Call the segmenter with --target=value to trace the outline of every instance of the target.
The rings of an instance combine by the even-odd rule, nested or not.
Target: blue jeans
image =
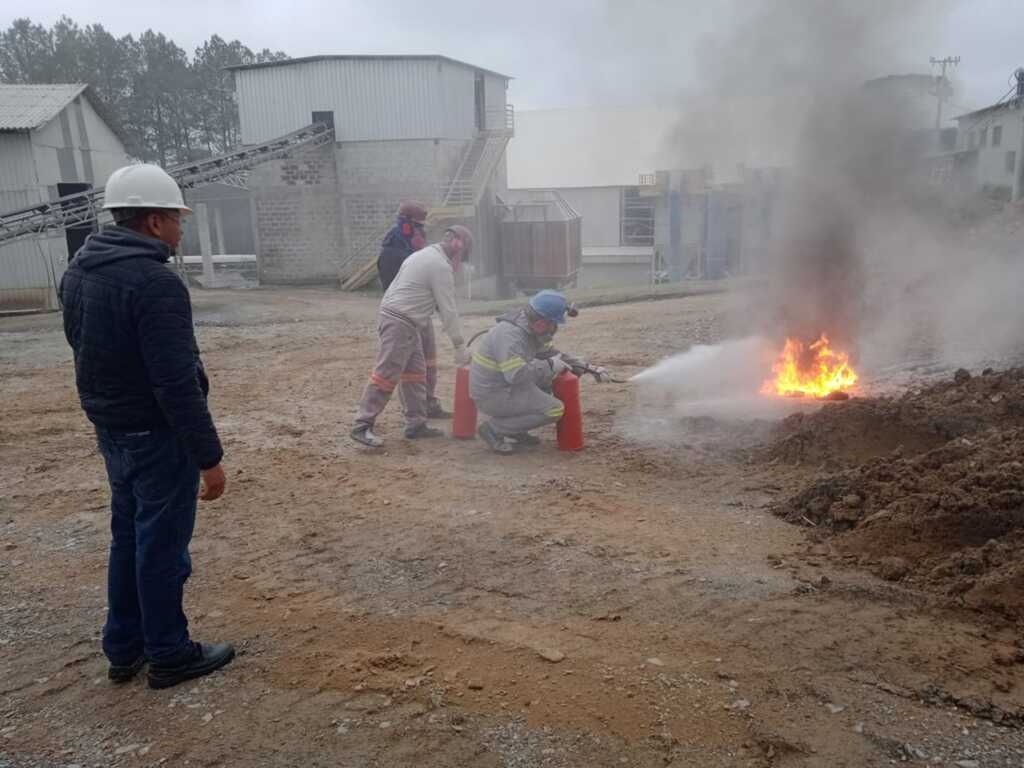
[[[200,472],[174,431],[126,432],[97,428],[98,447],[104,457],[111,490],[111,543],[108,573],[108,615],[103,631],[103,651],[113,665],[129,665],[143,653],[152,664],[176,664],[194,654],[182,603],[184,585],[192,570],[188,547],[194,528]]]

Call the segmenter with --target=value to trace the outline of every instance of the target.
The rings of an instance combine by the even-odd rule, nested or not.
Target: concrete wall
[[[343,240],[340,213],[341,205],[334,149],[332,144],[304,151],[291,158],[265,163],[252,171],[249,184],[253,194],[257,219],[257,245],[261,284],[317,284],[336,283],[343,249]]]
[[[958,141],[959,148],[964,150],[977,149],[977,159],[973,169],[975,186],[979,189],[986,188],[1012,188],[1014,173],[1006,167],[1008,151],[1016,153],[1015,161],[1019,161],[1021,146],[1022,118],[1024,118],[1024,110],[999,110],[992,115],[961,120]],[[997,147],[992,145],[993,131],[996,126],[1002,126],[1002,134],[1000,143]],[[985,128],[985,146],[980,146],[981,132]]]
[[[654,247],[604,247],[583,249],[581,267],[577,280],[578,287],[585,288],[610,287],[630,285],[650,285],[652,281],[652,267]]]
[[[1020,153],[1021,127],[1020,112],[993,121],[988,127],[986,147],[979,149],[978,163],[976,170],[978,183],[982,186],[1004,187],[1013,187],[1013,170],[1006,167],[1008,152]],[[1000,146],[992,147],[992,138],[993,128],[999,124],[1003,128]]]
[[[460,141],[430,140],[409,141],[347,142],[337,145],[336,156],[340,175],[341,213],[344,241],[351,248],[357,247],[392,220],[402,199],[419,199],[429,204],[434,200],[441,185],[454,176],[466,144]]]

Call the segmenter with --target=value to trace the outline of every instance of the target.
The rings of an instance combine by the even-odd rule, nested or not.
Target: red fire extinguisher
[[[473,439],[476,433],[477,417],[477,409],[474,402],[470,396],[470,388],[469,383],[470,373],[468,367],[459,367],[456,372],[454,411],[453,415],[452,436],[458,439]]]
[[[584,446],[581,402],[580,395],[580,379],[570,371],[565,371],[554,379],[552,388],[554,396],[563,402],[565,409],[564,414],[557,424],[557,441],[559,449],[565,451],[580,451]]]

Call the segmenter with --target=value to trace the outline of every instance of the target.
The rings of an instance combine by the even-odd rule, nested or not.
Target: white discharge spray
[[[763,396],[759,390],[764,380],[770,376],[773,362],[778,352],[767,339],[759,337],[749,337],[711,345],[700,345],[666,359],[632,377],[638,391],[638,401],[657,410],[688,418],[707,417],[722,419],[780,418],[804,407],[820,407],[820,403]]]

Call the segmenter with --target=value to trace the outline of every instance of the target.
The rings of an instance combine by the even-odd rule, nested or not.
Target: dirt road
[[[677,440],[645,441],[636,434],[631,388],[583,382],[587,450],[574,456],[557,452],[550,432],[539,450],[505,459],[486,453],[479,441],[410,444],[401,439],[397,402],[380,422],[389,449],[376,455],[353,446],[345,434],[375,351],[374,302],[330,291],[197,294],[197,328],[212,382],[212,406],[225,441],[229,488],[224,500],[200,508],[186,603],[195,637],[236,641],[240,657],[222,673],[166,692],[108,684],[97,638],[105,609],[106,483],[88,425],[75,400],[70,358],[56,317],[9,319],[0,324],[0,766],[513,766],[725,766],[1024,765],[1022,668],[1017,661],[1017,628],[906,587],[884,583],[764,510],[813,476],[817,468],[755,463],[682,433]],[[628,375],[672,352],[721,337],[725,299],[701,296],[586,310],[559,338],[560,345]],[[442,386],[450,399],[452,367],[443,367]],[[474,316],[471,332],[491,322]]]

